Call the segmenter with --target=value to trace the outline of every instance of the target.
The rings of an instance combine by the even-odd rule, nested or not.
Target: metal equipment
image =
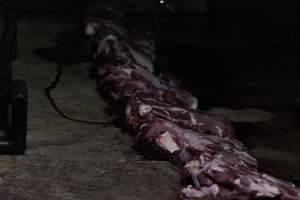
[[[11,154],[16,155],[25,153],[26,143],[27,115],[27,87],[25,81],[21,80],[17,80],[13,81],[11,63],[16,59],[17,43],[17,16],[10,10],[1,6],[0,9],[0,154]]]

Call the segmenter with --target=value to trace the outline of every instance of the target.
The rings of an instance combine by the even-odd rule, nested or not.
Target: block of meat
[[[141,125],[139,133],[136,137],[136,141],[137,147],[146,154],[153,153],[150,151],[144,151],[143,148],[148,148],[146,144],[151,144],[157,147],[154,148],[160,147],[160,151],[171,155],[176,153],[176,161],[184,164],[205,153],[213,155],[219,152],[229,152],[236,156],[240,160],[252,166],[256,166],[257,164],[256,159],[255,159],[247,153],[247,148],[241,143],[237,140],[232,138],[230,140],[219,137],[214,136],[192,131],[187,129],[184,129],[171,122],[164,120],[159,119]]]
[[[127,29],[125,28],[126,24],[125,23],[119,24],[116,23],[109,19],[103,19],[99,18],[97,19],[95,18],[85,19],[85,34],[95,41],[96,42],[101,40],[107,36],[108,35],[115,35],[119,37],[125,37],[129,35],[129,33]]]
[[[159,96],[159,94],[155,88],[151,85],[146,82],[138,81],[132,79],[131,74],[134,69],[134,66],[128,66],[114,65],[114,63],[108,63],[98,66],[96,72],[97,86],[100,92],[111,98],[114,102],[131,97],[135,92],[141,92],[151,94],[154,96]]]
[[[265,174],[257,170],[257,162],[252,156],[248,154],[245,146],[235,139],[234,130],[229,121],[196,110],[198,102],[196,98],[188,92],[178,88],[181,82],[166,74],[161,74],[159,78],[152,74],[155,55],[154,41],[143,32],[136,31],[121,14],[108,8],[103,4],[98,4],[95,9],[91,10],[85,21],[85,31],[88,36],[96,45],[95,59],[99,66],[96,71],[97,82],[99,90],[111,97],[116,105],[121,98],[129,99],[127,103],[125,120],[128,127],[136,133],[135,146],[149,158],[169,160],[176,164],[181,169],[182,177],[182,182],[186,187],[181,190],[183,198],[197,198],[231,196],[235,194],[240,194],[248,196],[253,199],[263,199],[300,200],[300,191],[294,185]],[[124,114],[120,111],[119,115]]]
[[[132,71],[132,79],[139,81],[147,82],[157,89],[161,95],[160,99],[165,101],[173,105],[176,105],[189,108],[192,109],[197,109],[198,105],[198,101],[197,98],[192,95],[188,92],[168,84],[168,83],[160,79],[156,76],[149,72],[141,68],[138,68]]]
[[[146,69],[151,72],[153,72],[153,67],[152,60],[146,56],[141,52],[131,47],[124,41],[120,39],[119,39],[114,35],[109,35],[100,40],[97,44],[97,50],[95,54],[95,58],[98,59],[103,59],[103,56],[105,59],[109,59],[113,60],[123,66],[133,65],[136,67],[140,67]]]
[[[234,129],[231,125],[229,121],[220,117],[204,114],[199,111],[178,106],[177,107],[175,103],[171,104],[167,101],[158,99],[148,94],[143,94],[137,93],[131,97],[128,103],[126,111],[126,123],[133,131],[137,131],[141,125],[150,121],[154,121],[156,119],[164,119],[172,122],[184,128],[193,130],[202,133],[206,134],[213,135],[224,138],[234,138],[235,136]],[[174,102],[175,97],[171,100]]]
[[[85,34],[93,39],[97,40],[101,40],[104,37],[110,34],[113,34],[118,36],[121,37],[121,36],[128,37],[130,36],[130,31],[128,30],[132,30],[132,28],[129,24],[128,20],[125,18],[123,14],[107,7],[108,6],[102,5],[100,11],[99,10],[99,6],[97,10],[96,7],[92,7],[88,10],[88,14],[85,18],[83,23],[84,27]]]
[[[153,36],[148,30],[143,30],[140,26],[138,29],[130,24],[122,14],[104,6],[101,10],[101,17],[97,15],[100,15],[94,10],[89,10],[89,16],[85,17],[84,24],[85,33],[93,42],[97,42],[102,40],[109,35],[113,35],[129,44],[129,46],[145,55],[153,61],[155,60],[155,48]]]
[[[247,153],[247,149],[235,139],[227,140],[217,137],[194,132],[189,130],[183,129],[170,122],[162,120],[156,120],[155,122],[142,125],[140,132],[136,137],[136,147],[145,154],[155,154],[154,158],[162,155],[164,159],[168,159],[175,163],[180,167],[184,165],[182,172],[183,183],[188,184],[188,186],[182,190],[184,196],[190,198],[202,198],[208,196],[223,196],[237,194],[246,195],[254,199],[261,198],[292,199],[300,199],[300,190],[292,184],[283,181],[266,174],[262,173],[257,170],[257,164],[255,159]]]
[[[124,63],[128,63],[128,60],[133,63],[140,66],[144,67],[153,72],[153,63],[155,55],[154,41],[152,39],[140,37],[139,35],[128,30],[134,30],[127,27],[130,25],[124,23],[119,24],[107,19],[92,19],[86,20],[85,31],[88,36],[98,45],[97,50],[94,57],[102,56],[104,52],[104,54],[110,57],[117,58]],[[135,37],[131,38],[133,34]]]
[[[130,99],[135,93],[140,92],[146,93],[158,98],[159,98],[160,95],[157,90],[147,83],[139,81],[137,81],[129,79],[125,79],[125,77],[120,75],[121,76],[115,75],[111,75],[104,79],[98,82],[98,87],[99,91],[106,93],[114,102],[123,101],[126,99]]]
[[[186,107],[192,109],[197,109],[197,98],[196,98],[186,91],[174,88],[161,81],[155,76],[148,71],[144,69],[137,67],[133,65],[128,65],[124,66],[116,63],[109,62],[103,65],[102,65],[97,68],[97,76],[96,74],[99,90],[108,92],[112,96],[114,100],[117,100],[125,97],[129,97],[133,96],[136,92],[145,93],[153,97],[169,103],[172,105]]]
[[[206,153],[193,160],[186,164],[183,171],[183,176],[186,180],[187,176],[192,183],[192,184],[182,190],[182,193],[187,197],[195,197],[203,195],[203,190],[207,190],[208,187],[218,186],[219,192],[225,189],[233,191],[235,193],[249,196],[253,199],[271,198],[284,200],[289,199],[300,199],[300,190],[290,183],[282,181],[271,176],[257,171],[256,167],[250,165],[229,152],[219,152],[215,154]],[[225,195],[224,194],[215,192],[215,193],[209,192],[204,195]]]

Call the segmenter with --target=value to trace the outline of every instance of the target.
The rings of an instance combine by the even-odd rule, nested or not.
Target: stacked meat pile
[[[198,99],[180,87],[179,81],[165,74],[161,74],[157,76],[153,74],[154,48],[153,41],[133,29],[120,14],[106,8],[102,9],[88,16],[85,22],[85,32],[96,45],[95,59],[97,64],[96,77],[99,90],[112,101],[110,101],[121,108],[120,116],[123,120],[124,126],[134,134],[137,148],[149,158],[169,160],[180,168],[182,172],[182,182],[185,186],[181,191],[181,196],[185,198],[202,198],[208,196],[216,197],[221,196],[229,196],[237,194],[242,194],[254,199],[258,198],[291,199],[300,199],[300,190],[293,185],[258,171],[256,159],[249,155],[245,146],[235,139],[235,132],[229,121],[217,116],[213,116],[197,110]]]

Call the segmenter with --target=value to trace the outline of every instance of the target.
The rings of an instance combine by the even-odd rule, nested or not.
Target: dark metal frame
[[[0,138],[0,154],[11,154],[16,155],[25,153],[26,146],[27,122],[27,87],[25,81],[21,80],[12,81],[12,72],[11,65],[12,61],[16,59],[17,55],[17,17],[13,12],[5,8],[1,8],[1,14],[0,19],[3,23],[0,41],[0,130],[4,133]]]

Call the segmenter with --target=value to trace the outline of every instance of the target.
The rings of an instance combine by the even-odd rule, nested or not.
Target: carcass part
[[[190,109],[172,104],[165,100],[167,98],[161,99],[155,98],[155,96],[150,94],[136,93],[131,97],[126,110],[126,125],[134,131],[139,130],[140,125],[157,119],[163,119],[168,120],[184,128],[193,130],[197,132],[220,137],[228,139],[235,137],[235,132],[233,127],[229,121],[220,117],[206,114],[197,110]],[[172,101],[176,100],[176,96],[173,96]]]

